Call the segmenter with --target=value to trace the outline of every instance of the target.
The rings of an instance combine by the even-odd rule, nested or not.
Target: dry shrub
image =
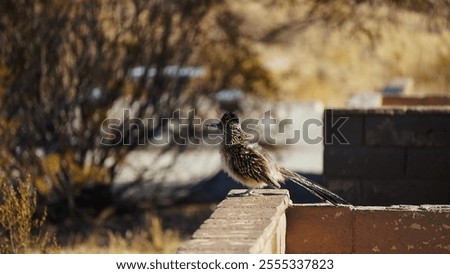
[[[137,254],[146,253],[175,253],[178,248],[184,240],[180,235],[178,231],[174,231],[169,229],[164,229],[160,218],[153,216],[150,219],[150,224],[148,228],[137,231],[133,231],[129,230],[124,233],[120,233],[109,230],[105,232],[98,231],[93,233],[86,238],[79,236],[71,237],[69,244],[61,248],[61,253],[100,253],[104,254],[133,253]]]
[[[71,213],[77,210],[76,200],[83,189],[96,185],[107,185],[112,182],[127,153],[142,147],[140,141],[155,138],[168,127],[164,120],[180,109],[193,109],[200,105],[203,97],[224,88],[242,88],[250,92],[267,93],[274,88],[269,76],[254,54],[253,48],[240,33],[240,20],[230,13],[224,0],[203,1],[165,1],[153,0],[113,1],[93,0],[89,1],[3,0],[0,4],[0,150],[0,168],[10,178],[30,173],[39,192],[46,200],[50,213],[53,204],[65,204]],[[120,132],[108,140],[104,122],[115,110],[134,109],[129,117],[120,117]],[[181,74],[181,68],[193,67],[204,69],[204,75],[195,77]],[[133,123],[134,118],[153,119],[144,130],[137,130]],[[140,76],[132,76],[134,69],[140,67],[150,70]],[[185,147],[172,142],[167,148],[181,152]]]
[[[4,178],[0,178],[0,253],[33,253],[37,252],[44,253],[55,252],[57,248],[55,237],[46,229],[44,225],[46,218],[45,210],[41,217],[36,217],[37,205],[36,196],[36,192],[31,183],[31,179],[28,177],[24,180],[20,180],[15,184]]]

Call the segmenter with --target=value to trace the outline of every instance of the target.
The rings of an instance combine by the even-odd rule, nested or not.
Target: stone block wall
[[[430,108],[426,107],[408,108],[350,109],[329,109],[325,110],[324,145],[324,185],[342,196],[355,205],[427,204],[445,204],[450,203],[450,107]],[[340,136],[333,136],[339,124],[339,118],[346,119],[339,130],[345,138],[344,143]]]

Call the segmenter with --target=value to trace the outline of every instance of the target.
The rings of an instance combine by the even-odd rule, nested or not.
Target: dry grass
[[[0,254],[11,253],[15,254],[32,253],[145,253],[175,253],[177,249],[188,236],[181,236],[180,232],[172,229],[163,228],[161,219],[153,214],[149,215],[147,224],[148,229],[139,228],[121,233],[106,229],[101,225],[86,237],[75,234],[69,236],[68,243],[63,245],[57,243],[55,234],[50,231],[50,225],[46,223],[46,216],[45,212],[39,216],[36,198],[36,192],[29,178],[14,184],[4,178],[0,178]]]
[[[32,187],[30,177],[23,181],[21,180],[14,184],[4,178],[0,178],[0,253],[44,253],[55,252],[58,250],[55,238],[52,233],[49,232],[44,225],[46,219],[45,210],[43,215],[39,217],[36,216],[37,207],[36,198],[36,190]]]
[[[132,253],[175,253],[180,245],[187,240],[203,221],[208,218],[216,207],[216,204],[186,204],[157,209],[141,209],[119,214],[114,210],[106,210],[96,218],[94,227],[89,233],[79,234],[72,234],[68,236],[60,248],[60,253],[99,253],[103,254]]]
[[[155,217],[151,217],[151,224],[147,230],[143,230],[136,232],[129,230],[124,234],[116,233],[109,231],[105,233],[95,232],[90,235],[86,238],[79,236],[72,236],[68,244],[60,248],[60,253],[69,253],[74,254],[84,253],[118,254],[123,253],[130,254],[155,253],[159,254],[164,253],[175,253],[178,248],[185,239],[180,236],[179,232],[167,229],[163,229],[160,218]]]

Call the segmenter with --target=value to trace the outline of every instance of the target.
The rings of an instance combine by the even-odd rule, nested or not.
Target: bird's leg
[[[252,195],[253,191],[254,190],[250,188],[248,189],[244,192],[240,195],[242,196],[248,196]]]
[[[254,192],[254,188],[249,188],[249,189],[242,193],[241,196],[260,196],[262,195]]]
[[[263,194],[259,194],[254,192],[254,188],[251,188],[241,193],[236,193],[229,196],[234,197],[239,197],[256,196],[260,196]]]

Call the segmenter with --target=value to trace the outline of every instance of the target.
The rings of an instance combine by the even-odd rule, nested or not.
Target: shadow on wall
[[[341,131],[348,140],[350,144],[340,144],[329,135],[324,138],[329,141],[325,146],[324,153],[324,184],[331,190],[339,194],[353,204],[358,205],[433,204],[450,204],[450,107],[427,107],[401,108],[364,109],[335,109],[326,111],[327,121],[331,121],[331,115],[335,121],[341,117],[348,117],[346,123],[341,127]],[[326,128],[332,127],[331,123],[326,123]]]
[[[232,189],[242,189],[242,193],[246,190],[241,184],[237,183],[224,172],[220,171],[217,175],[209,180],[203,181],[196,185],[190,190],[191,194],[179,202],[191,202],[195,203],[208,202],[218,202],[223,200]],[[290,181],[281,187],[289,190],[291,200],[295,203],[316,203],[322,201],[303,188]],[[301,174],[309,179],[319,183],[322,181],[322,176],[315,174]]]

